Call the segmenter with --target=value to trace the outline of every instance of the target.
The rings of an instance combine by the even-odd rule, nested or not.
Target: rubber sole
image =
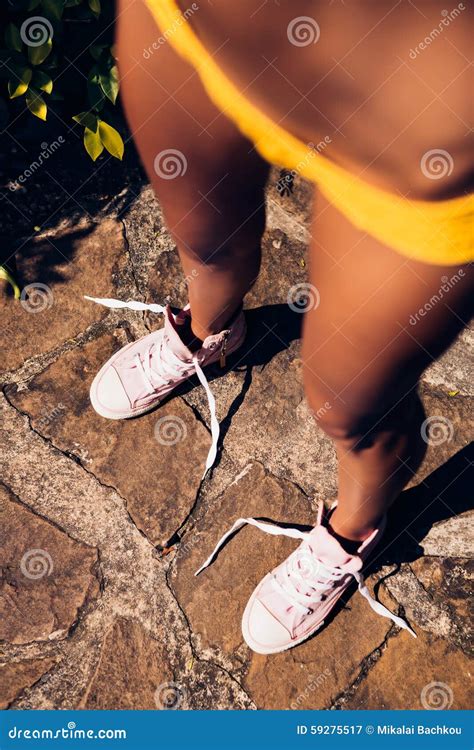
[[[111,411],[98,402],[95,391],[95,385],[105,371],[110,367],[115,355],[113,355],[101,368],[95,377],[90,387],[89,393],[90,401],[96,413],[105,418],[111,420],[118,420],[135,418],[151,411],[157,407],[166,398],[172,393],[174,389],[172,389],[163,396],[158,397],[153,401],[145,406],[137,408],[132,411],[118,412]],[[244,342],[246,337],[246,330],[245,328],[244,335],[233,348],[228,351],[228,357],[238,350]],[[116,354],[122,353],[133,346],[136,342],[132,342],[121,349]],[[215,360],[208,363],[203,369],[206,369],[219,361],[219,355],[217,355]],[[176,388],[183,384],[178,383]],[[195,376],[190,374],[189,378]]]
[[[308,633],[282,647],[270,648],[266,648],[261,645],[256,643],[251,636],[248,625],[248,621],[252,605],[257,596],[260,587],[269,576],[267,575],[253,593],[250,598],[247,604],[242,617],[242,633],[245,641],[250,648],[255,652],[262,655],[270,655],[283,652],[299,645],[310,638],[324,625],[325,620],[323,620]],[[336,601],[339,600],[339,596]]]

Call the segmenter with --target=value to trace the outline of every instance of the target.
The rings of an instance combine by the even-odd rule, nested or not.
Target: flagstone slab
[[[132,710],[153,710],[159,708],[160,697],[164,705],[167,700],[179,700],[179,693],[166,685],[173,681],[173,671],[169,661],[166,645],[151,637],[140,624],[122,618],[116,621],[105,635],[97,668],[85,695],[81,708],[105,710],[127,709]]]
[[[353,695],[343,706],[347,709],[392,709],[462,710],[470,708],[470,686],[472,671],[472,662],[460,650],[444,639],[420,631],[417,640],[404,631],[395,637],[389,639],[387,645],[380,658],[361,682]]]
[[[53,667],[56,662],[55,657],[46,657],[48,658],[27,659],[19,661],[11,661],[0,666],[0,711],[9,707],[11,703],[21,695],[25,689],[32,686]]]
[[[4,294],[0,296],[3,342],[1,372],[16,370],[25,360],[49,351],[83,331],[93,323],[104,319],[109,311],[85,300],[84,295],[100,297],[117,297],[117,273],[127,264],[126,247],[120,222],[114,219],[106,219],[99,224],[81,223],[73,230],[61,233],[50,233],[31,240],[17,252],[18,282],[22,288],[28,287],[31,293],[19,301]]]
[[[77,458],[87,470],[95,475],[101,483],[114,487],[125,500],[129,512],[135,523],[148,537],[153,544],[164,544],[182,524],[194,504],[210,443],[209,433],[182,399],[174,398],[156,410],[133,420],[107,420],[96,414],[89,402],[89,386],[95,374],[106,359],[124,343],[123,332],[116,331],[66,353],[30,382],[27,389],[19,391],[12,385],[6,392],[12,403],[30,417],[32,427],[62,451]]]
[[[0,639],[13,644],[23,644],[31,642],[65,638],[78,617],[80,610],[99,594],[99,581],[97,575],[98,557],[97,550],[74,539],[15,500],[5,488],[0,487],[0,562],[2,575],[0,581]]]
[[[315,637],[295,649],[270,657],[255,654],[244,644],[241,632],[241,616],[256,583],[295,548],[295,542],[286,538],[269,536],[251,527],[244,528],[222,550],[213,565],[195,578],[194,573],[213,549],[219,537],[229,529],[237,518],[250,516],[267,518],[290,524],[314,524],[314,514],[309,501],[297,488],[270,475],[258,464],[250,464],[208,511],[202,512],[195,526],[184,539],[185,550],[178,554],[169,580],[189,622],[196,644],[207,653],[219,655],[238,678],[258,708],[275,709],[302,708],[321,708],[329,706],[339,692],[357,677],[362,660],[382,643],[391,623],[386,619],[376,616],[361,597],[354,595],[331,622]]]

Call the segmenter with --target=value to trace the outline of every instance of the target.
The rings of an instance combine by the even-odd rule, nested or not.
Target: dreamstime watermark
[[[183,687],[174,682],[167,682],[159,685],[156,689],[154,695],[155,704],[158,710],[178,710],[183,703],[185,696],[185,691]]]
[[[319,407],[317,411],[313,411],[313,413],[316,419],[319,420],[330,410],[331,410],[332,406],[327,400],[321,407]]]
[[[41,143],[41,151],[37,158],[32,162],[29,165],[15,180],[8,183],[8,189],[13,192],[19,190],[29,178],[33,176],[54,153],[66,142],[65,138],[63,136],[59,136],[56,140],[49,144],[46,142]]]
[[[169,180],[184,176],[187,170],[187,160],[185,156],[180,150],[174,149],[166,149],[159,152],[154,159],[154,171],[161,179]]]
[[[321,563],[310,551],[304,547],[298,549],[291,555],[286,564],[286,572],[293,578],[295,578],[303,582],[308,580],[313,581],[316,579],[321,568]]]
[[[53,294],[51,288],[45,284],[38,282],[26,285],[22,290],[20,300],[22,307],[29,313],[40,313],[51,307],[53,303]]]
[[[297,710],[301,708],[301,707],[315,691],[321,687],[321,685],[332,675],[328,667],[323,672],[310,679],[305,688],[290,705],[290,709]]]
[[[296,166],[291,170],[285,169],[281,171],[276,187],[280,195],[289,195],[293,189],[294,178],[304,171],[307,165],[332,142],[331,137],[327,135],[317,143],[311,142],[308,143],[308,150],[306,156],[298,162]]]
[[[444,149],[441,149],[432,149],[424,153],[420,161],[420,167],[421,171],[425,177],[431,180],[438,180],[450,175],[453,171],[454,167],[454,160],[450,153]]]
[[[466,275],[464,269],[460,269],[450,277],[444,275],[441,278],[442,284],[438,290],[416,313],[411,315],[409,319],[410,325],[414,326],[433,309],[456,284]]]
[[[26,729],[14,726],[8,730],[8,737],[13,740],[19,739],[22,740],[50,740],[63,739],[82,740],[86,739],[99,740],[120,740],[128,738],[126,729],[81,729],[77,727],[75,722],[69,721],[66,727],[51,729],[43,727],[39,729],[33,727]]]
[[[192,269],[192,271],[184,277],[184,284],[187,286],[200,275],[197,269]]]
[[[423,687],[420,697],[421,704],[425,710],[446,710],[450,708],[454,699],[454,695],[450,686],[442,682],[431,682]]]
[[[433,415],[424,420],[420,429],[420,433],[422,438],[428,445],[436,447],[452,440],[454,433],[454,428],[452,422],[447,418],[441,415]]]
[[[43,412],[43,414],[36,424],[36,429],[41,429],[48,426],[59,417],[66,408],[64,404],[60,401],[49,413]]]
[[[180,417],[174,415],[170,415],[161,418],[157,421],[154,427],[154,436],[158,443],[165,446],[172,446],[185,440],[187,436],[187,429],[185,423]]]
[[[54,31],[51,23],[47,18],[40,16],[33,16],[26,19],[22,24],[20,28],[20,37],[24,44],[30,47],[38,47],[48,42],[48,40],[53,38]]]
[[[201,541],[198,534],[194,532],[194,535],[184,541],[180,541],[176,546],[175,557],[175,561],[177,561],[184,555],[188,555]]]
[[[409,57],[413,60],[424,51],[443,33],[444,29],[450,25],[453,21],[457,19],[462,12],[467,8],[461,1],[455,8],[450,11],[444,9],[441,13],[442,18],[437,27],[433,28],[429,34],[414,48],[410,48]]]
[[[290,22],[287,27],[287,37],[291,44],[298,47],[304,47],[317,43],[320,37],[320,28],[315,19],[309,16],[300,16],[293,19]]]
[[[54,567],[51,555],[45,550],[38,548],[33,548],[24,553],[20,562],[20,570],[25,577],[31,580],[37,580],[50,575],[53,571]]]
[[[190,7],[183,11],[180,15],[175,18],[173,22],[163,33],[159,38],[152,43],[148,48],[144,48],[142,55],[146,60],[150,59],[154,52],[160,48],[169,38],[173,36],[180,27],[199,9],[199,5],[197,3],[193,2]]]
[[[287,299],[287,304],[293,312],[304,313],[317,308],[320,303],[320,295],[318,289],[313,285],[309,283],[300,283],[291,287],[288,292]]]

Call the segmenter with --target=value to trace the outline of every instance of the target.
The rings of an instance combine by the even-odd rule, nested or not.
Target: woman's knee
[[[381,433],[396,433],[403,429],[403,421],[410,422],[419,401],[415,390],[412,386],[406,389],[406,394],[401,398],[396,397],[389,383],[373,384],[370,394],[365,388],[362,392],[357,386],[344,388],[343,392],[337,392],[326,379],[324,381],[313,372],[306,371],[304,379],[306,397],[311,410],[318,424],[329,437],[341,444],[348,450],[361,450],[371,444],[375,436]]]

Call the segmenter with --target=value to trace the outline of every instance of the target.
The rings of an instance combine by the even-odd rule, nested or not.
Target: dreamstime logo
[[[166,682],[158,686],[154,694],[154,700],[158,710],[177,710],[182,704],[184,699],[185,693],[184,689],[181,686],[174,682]]]
[[[12,181],[8,184],[9,190],[13,192],[21,188],[26,181],[28,179],[36,173],[36,172],[44,163],[52,155],[66,142],[63,136],[61,134],[58,139],[49,144],[46,142],[41,143],[41,151],[39,155],[24,171],[16,180]]]
[[[422,690],[420,698],[422,706],[427,710],[446,710],[450,708],[454,699],[453,691],[448,684],[441,682],[433,682],[426,685]]]
[[[49,20],[41,16],[34,16],[25,20],[21,26],[20,31],[20,37],[24,44],[31,47],[38,47],[44,44],[53,37],[53,27]]]
[[[174,445],[185,440],[187,433],[186,425],[182,419],[173,415],[160,418],[156,423],[154,429],[154,434],[155,438],[161,445],[170,446]]]
[[[450,442],[452,440],[454,433],[454,428],[452,422],[444,416],[436,415],[426,418],[421,426],[420,432],[423,439],[428,445],[434,446],[438,446],[446,442]]]
[[[156,174],[163,179],[170,180],[184,175],[187,170],[187,160],[184,154],[180,151],[176,149],[165,149],[157,154],[154,160],[154,169]]]
[[[315,309],[320,305],[320,295],[318,290],[314,285],[307,283],[301,283],[293,286],[289,289],[287,300],[288,305],[293,312],[304,313],[310,310]]]
[[[437,27],[434,27],[426,37],[422,40],[415,47],[410,49],[409,57],[414,60],[436,40],[452,22],[458,18],[462,11],[466,10],[464,3],[460,2],[457,6],[450,11],[446,9],[441,12],[441,19]]]
[[[183,11],[181,15],[174,18],[173,22],[169,27],[164,30],[163,34],[148,47],[143,50],[143,57],[147,60],[169,39],[174,35],[177,31],[199,8],[197,3],[193,2],[190,7]]]
[[[298,47],[303,47],[317,43],[320,37],[320,28],[317,22],[311,16],[300,16],[295,18],[288,24],[287,31],[287,37],[291,44]]]
[[[410,316],[409,321],[410,325],[414,326],[419,322],[421,318],[426,316],[444,297],[465,275],[465,270],[461,268],[450,277],[444,275],[440,278],[442,283],[438,291],[415,313]]]
[[[53,561],[50,554],[46,551],[42,549],[37,548],[28,550],[23,556],[20,562],[20,570],[25,577],[31,580],[37,580],[50,575],[53,571]]]
[[[309,550],[302,548],[303,549],[298,549],[289,557],[287,565],[287,571],[291,576],[303,581],[314,581],[319,573],[321,565],[315,556],[311,554]]]
[[[277,189],[280,195],[290,195],[293,191],[293,185],[294,179],[298,174],[302,173],[304,174],[309,163],[316,157],[317,153],[321,153],[332,141],[330,136],[326,136],[317,143],[311,142],[307,144],[308,148],[305,157],[298,162],[292,170],[282,169],[277,185]]]
[[[423,154],[420,163],[421,170],[424,176],[432,180],[438,180],[450,175],[452,173],[454,166],[454,161],[449,152],[443,149],[432,149]]]
[[[307,684],[301,693],[294,699],[290,705],[290,709],[295,710],[300,709],[307,700],[315,691],[319,690],[321,686],[331,675],[329,668],[326,668],[323,672],[311,677]]]
[[[29,313],[39,313],[51,307],[53,303],[53,294],[51,289],[47,285],[40,283],[32,283],[24,287],[21,293],[20,302],[23,308]]]

